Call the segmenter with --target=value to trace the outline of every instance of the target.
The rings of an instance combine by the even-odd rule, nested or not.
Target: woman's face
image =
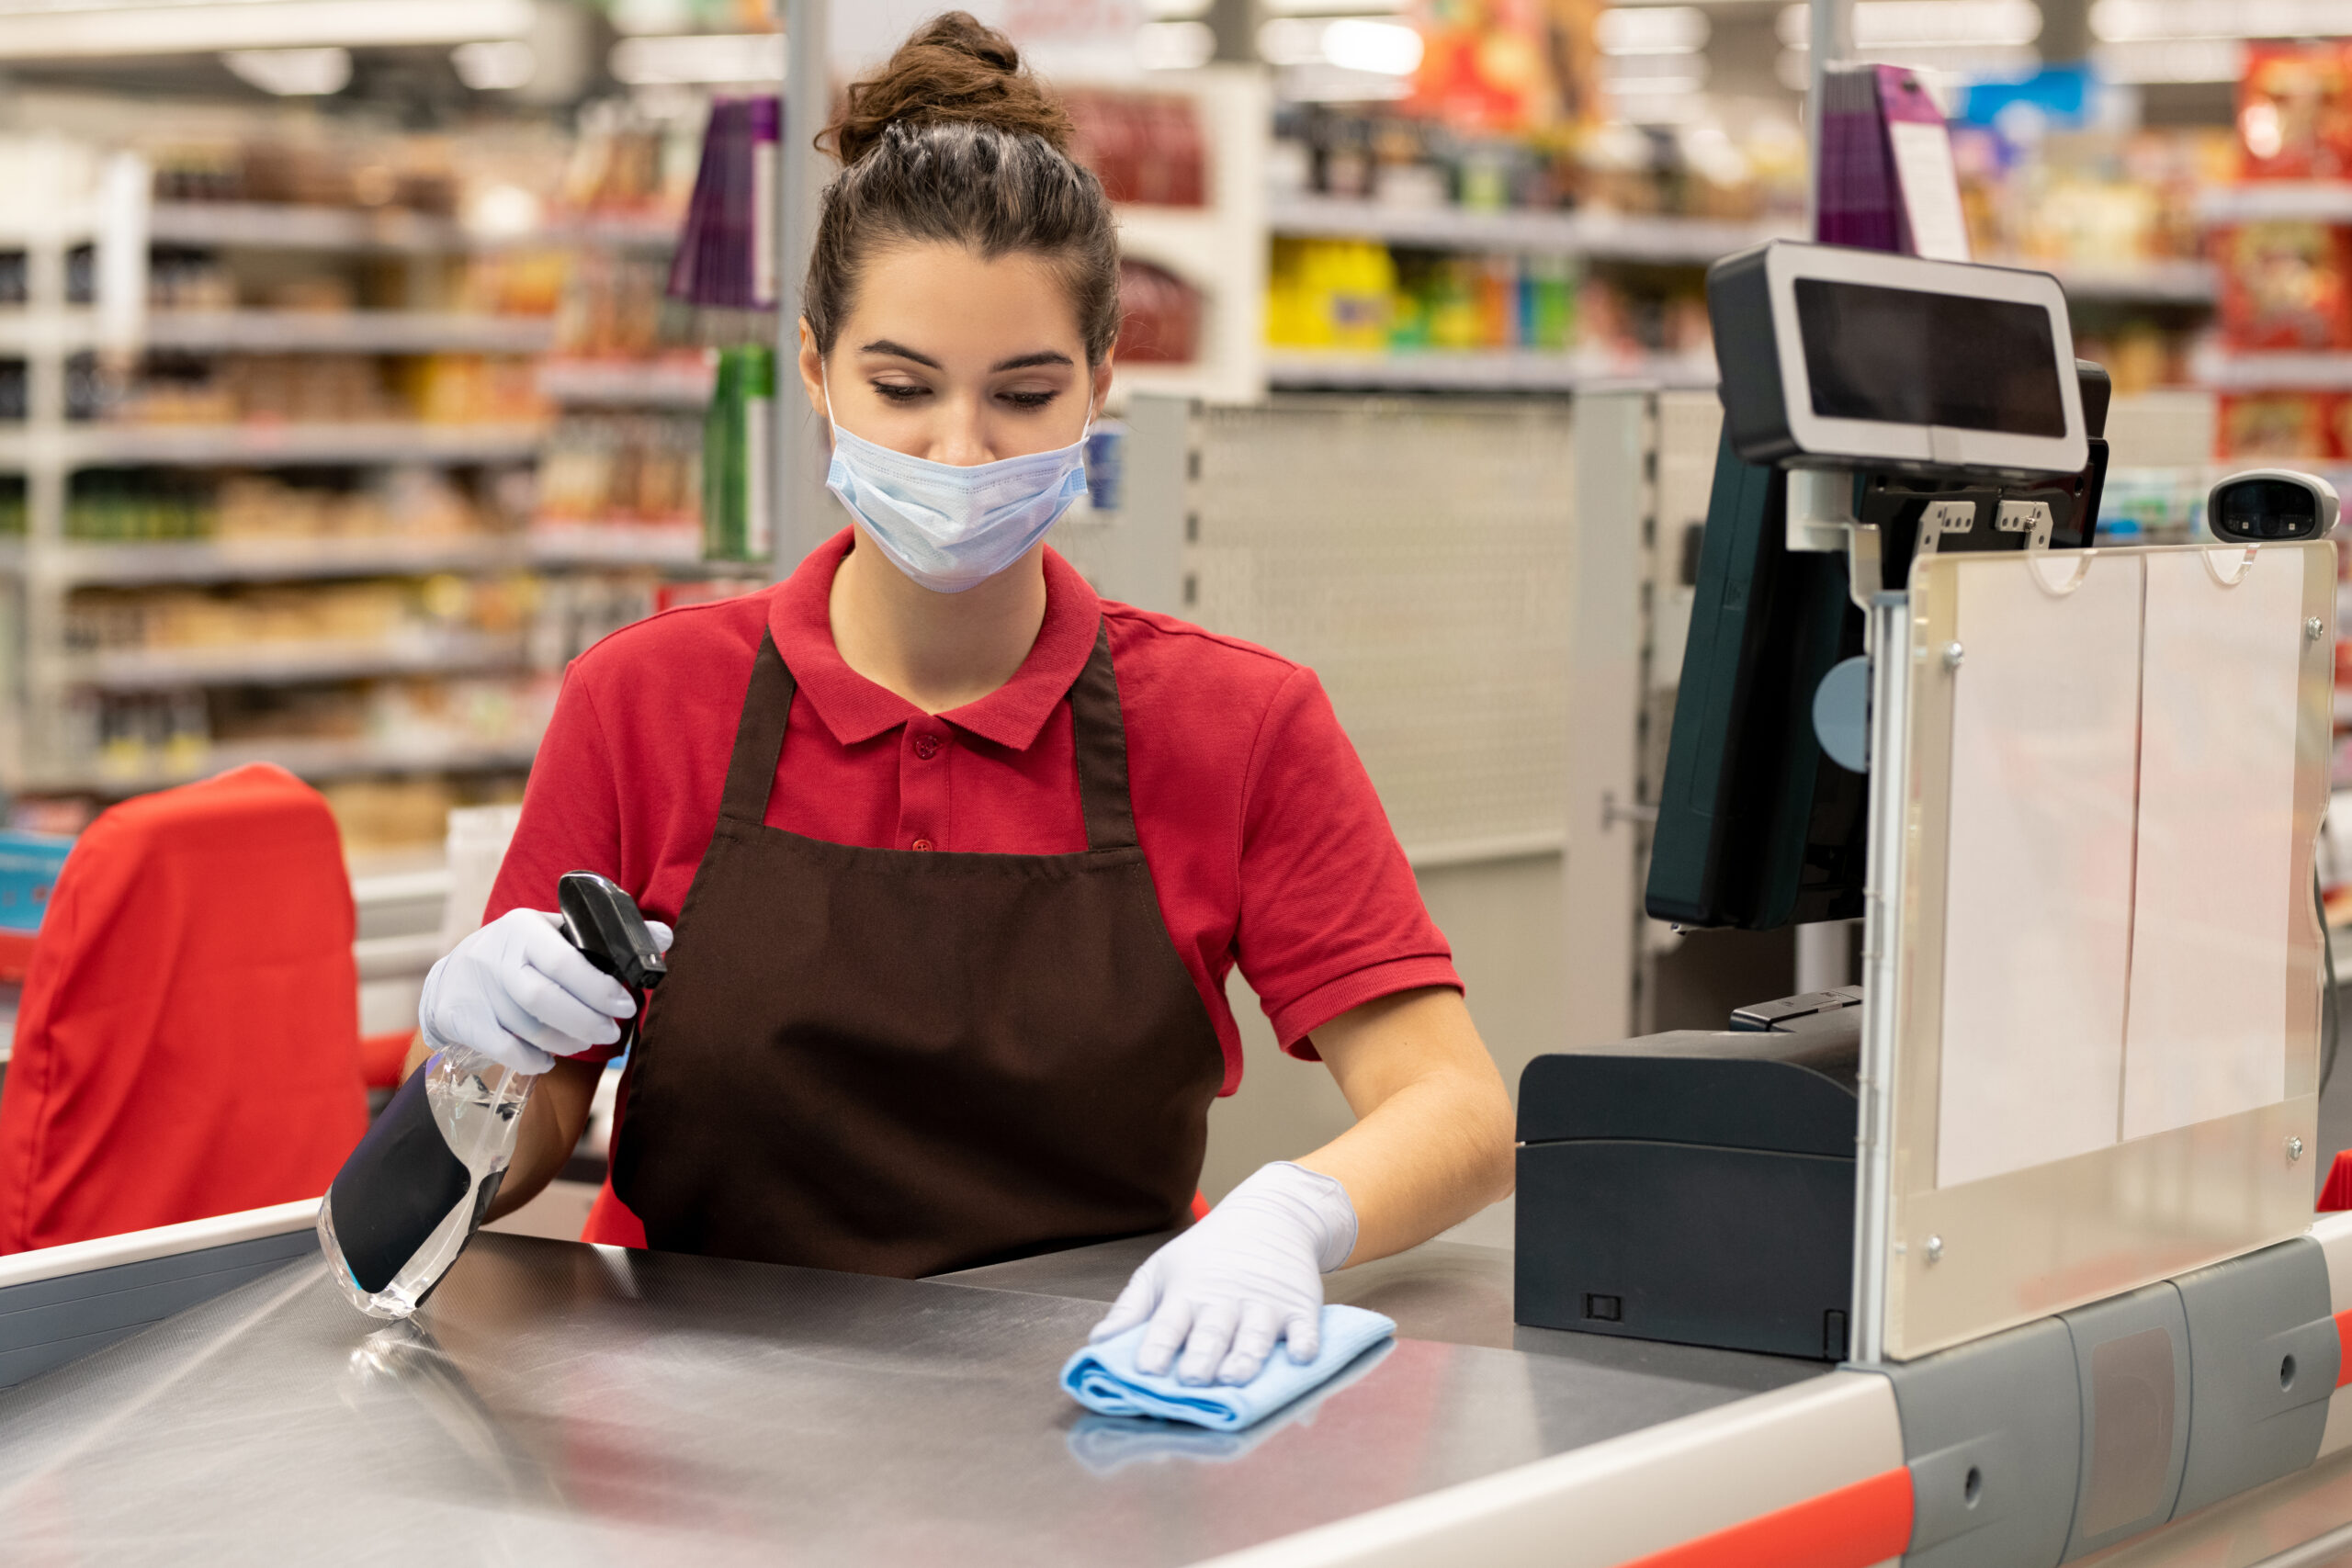
[[[799,367],[813,407],[831,415],[841,427],[880,446],[963,468],[1064,447],[1077,441],[1109,389],[1109,364],[1090,369],[1069,294],[1048,263],[1033,254],[1011,254],[989,260],[957,243],[922,243],[884,250],[868,258],[831,354],[820,357],[804,320]]]

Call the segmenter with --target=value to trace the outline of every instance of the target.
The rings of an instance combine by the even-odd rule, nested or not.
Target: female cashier
[[[420,1011],[427,1044],[464,1043],[547,1077],[503,1186],[511,1208],[561,1168],[631,1000],[558,937],[548,906],[561,873],[599,870],[676,932],[624,1086],[608,1183],[588,1223],[587,1240],[910,1278],[1184,1224],[1202,1166],[1209,1102],[1236,1087],[1241,1055],[1223,982],[1238,962],[1291,1054],[1327,1064],[1359,1121],[1325,1147],[1261,1169],[1140,1268],[1095,1337],[1148,1321],[1142,1363],[1194,1382],[1248,1381],[1276,1347],[1312,1359],[1325,1272],[1413,1246],[1508,1192],[1513,1172],[1510,1105],[1380,805],[1312,672],[1263,649],[1100,598],[1041,538],[1083,488],[1082,437],[1104,401],[1120,315],[1114,216],[1098,182],[1067,155],[1071,125],[1000,35],[956,13],[930,23],[848,97],[808,276],[798,368],[833,437],[829,482],[850,525],[771,590],[661,615],[605,638],[571,665],[481,929],[435,967]]]

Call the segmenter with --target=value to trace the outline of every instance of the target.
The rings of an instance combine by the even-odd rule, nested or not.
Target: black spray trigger
[[[666,974],[666,963],[632,897],[607,878],[592,872],[571,872],[560,877],[559,905],[567,938],[598,968],[635,991],[654,987]]]

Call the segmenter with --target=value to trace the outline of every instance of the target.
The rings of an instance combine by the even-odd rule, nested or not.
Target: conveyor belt
[[[1416,1332],[1521,1347],[1408,1337],[1322,1396],[1255,1433],[1229,1436],[1084,1416],[1055,1386],[1055,1372],[1147,1247],[1133,1242],[976,1271],[963,1283],[891,1280],[483,1235],[411,1327],[375,1324],[348,1308],[314,1261],[299,1262],[0,1397],[0,1507],[7,1557],[123,1562],[354,1561],[546,1562],[1186,1563],[1822,1374],[1809,1363],[1509,1328],[1508,1254],[1440,1246],[1336,1277],[1334,1296],[1382,1308]]]

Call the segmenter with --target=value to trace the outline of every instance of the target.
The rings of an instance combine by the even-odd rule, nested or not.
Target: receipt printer
[[[1813,993],[1739,1010],[1726,1032],[1678,1031],[1533,1060],[1521,1077],[1517,1165],[1515,1321],[1529,1325],[1834,1360],[1845,1358],[1853,1251],[1860,991]]]

